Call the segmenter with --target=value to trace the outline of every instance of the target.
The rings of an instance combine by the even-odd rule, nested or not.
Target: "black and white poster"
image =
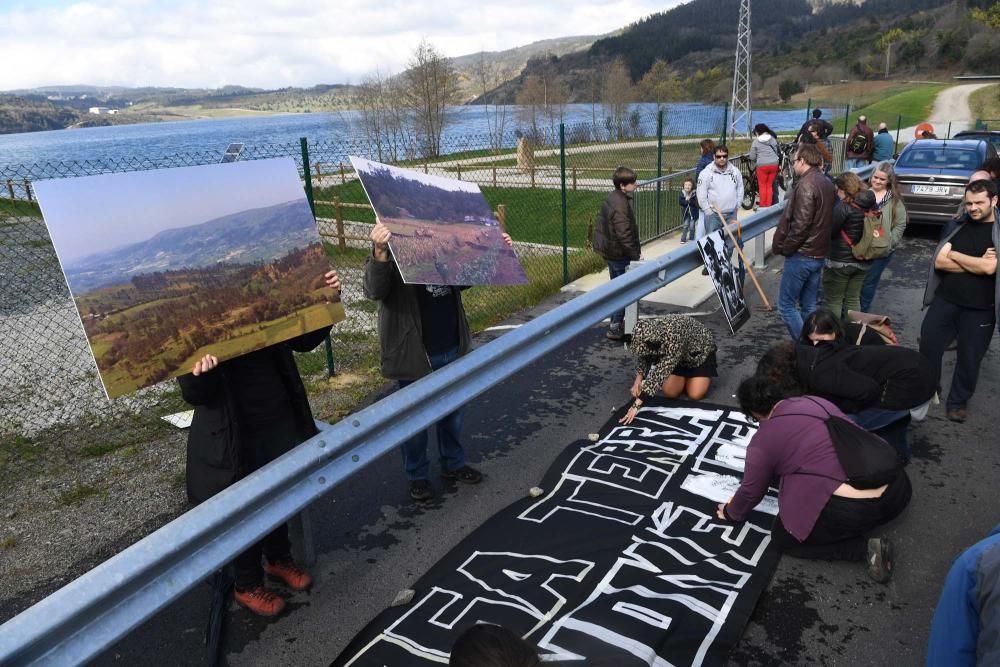
[[[717,230],[696,240],[705,266],[718,294],[727,321],[734,334],[751,316],[745,300],[741,284],[731,260],[723,235],[724,230]]]
[[[629,426],[619,426],[617,414],[605,425],[597,441],[577,441],[563,451],[540,484],[546,494],[514,503],[474,531],[415,584],[416,595],[409,605],[385,610],[331,663],[337,667],[401,667],[447,664],[453,641],[471,625],[482,622],[504,625],[536,645],[546,664],[585,665],[594,660],[606,665],[712,665],[722,663],[737,640],[776,567],[779,554],[768,546],[778,502],[774,488],[744,524],[727,524],[713,518],[718,503],[730,499],[739,484],[747,445],[756,428],[740,412],[726,407],[653,399]]]

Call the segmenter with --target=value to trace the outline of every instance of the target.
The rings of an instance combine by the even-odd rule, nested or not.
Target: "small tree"
[[[505,80],[501,66],[496,62],[487,61],[485,52],[480,52],[480,57],[474,68],[474,72],[482,98],[484,98],[492,91],[500,86]],[[484,99],[483,102],[491,146],[495,151],[499,151],[503,146],[503,139],[507,118],[507,105],[494,103],[492,106]]]
[[[412,54],[409,67],[403,75],[403,91],[406,104],[410,111],[414,132],[420,138],[425,155],[433,157],[440,155],[442,133],[447,121],[447,108],[459,101],[458,78],[448,59],[441,55],[427,40],[422,40]]]
[[[541,135],[539,128],[539,118],[543,112],[545,105],[546,89],[542,77],[535,75],[527,75],[524,80],[516,96],[516,103],[520,108],[519,112],[522,119],[529,123],[528,140],[534,143],[540,143]]]
[[[377,72],[364,79],[357,89],[356,97],[359,113],[357,117],[362,132],[368,141],[379,161],[394,161],[399,159],[406,139],[406,119],[407,114],[403,92],[398,79]]]
[[[649,71],[639,81],[638,87],[641,99],[646,102],[653,102],[659,104],[667,102],[677,101],[683,98],[683,87],[676,73],[664,59],[656,59]]]
[[[797,80],[785,79],[780,82],[778,91],[780,97],[783,102],[787,102],[793,95],[802,92],[804,90],[801,84]]]
[[[611,135],[617,138],[622,138],[626,133],[626,123],[630,103],[635,100],[635,91],[627,65],[623,58],[619,57],[604,66],[602,71],[601,82],[601,101],[605,116],[605,125]]]

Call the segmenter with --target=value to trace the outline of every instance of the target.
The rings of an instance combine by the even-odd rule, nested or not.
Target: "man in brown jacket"
[[[602,206],[594,228],[593,249],[608,262],[610,278],[613,279],[624,274],[630,262],[640,260],[640,247],[639,234],[632,205],[632,194],[636,188],[636,173],[627,167],[620,166],[613,173],[613,183],[615,187]],[[624,333],[624,309],[611,314],[611,321],[607,336],[610,340],[622,340]]]
[[[837,199],[835,186],[822,172],[822,157],[815,145],[804,144],[799,147],[793,164],[796,180],[787,204],[775,232],[772,242],[772,253],[785,257],[778,299],[778,310],[793,340],[798,340],[803,324],[803,318],[815,310],[824,261],[829,249],[833,207]]]

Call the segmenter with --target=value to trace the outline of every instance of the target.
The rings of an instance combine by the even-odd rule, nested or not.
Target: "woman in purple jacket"
[[[845,417],[836,406],[822,398],[807,396],[785,398],[781,388],[771,379],[756,375],[743,381],[738,391],[741,409],[760,424],[748,446],[742,483],[728,503],[719,505],[718,518],[727,521],[743,521],[766,494],[772,477],[780,477],[777,518],[772,528],[771,539],[778,550],[794,557],[814,559],[865,561],[870,578],[881,583],[889,581],[892,569],[892,545],[887,538],[866,538],[868,532],[900,515],[912,496],[910,482],[905,472],[901,472],[891,483],[875,489],[858,489],[848,484],[825,423],[828,415]]]

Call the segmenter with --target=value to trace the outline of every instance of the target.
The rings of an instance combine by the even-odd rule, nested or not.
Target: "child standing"
[[[694,240],[696,235],[696,228],[698,217],[700,210],[698,203],[694,180],[691,178],[686,178],[683,183],[683,189],[679,196],[679,204],[682,210],[682,226],[681,243],[683,244],[690,240]]]

